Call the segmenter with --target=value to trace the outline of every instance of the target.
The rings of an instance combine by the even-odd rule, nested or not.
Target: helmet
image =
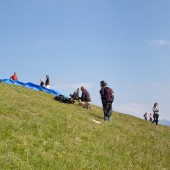
[[[107,81],[106,83],[103,79],[100,83],[100,86],[103,87],[107,86]]]

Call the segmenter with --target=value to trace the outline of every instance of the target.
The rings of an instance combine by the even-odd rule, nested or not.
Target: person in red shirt
[[[15,81],[17,81],[18,80],[16,72],[14,72],[14,74],[9,78]]]

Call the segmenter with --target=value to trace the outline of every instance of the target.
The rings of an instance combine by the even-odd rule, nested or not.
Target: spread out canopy
[[[25,83],[18,81],[14,81],[10,79],[1,79],[1,82],[8,84],[12,84],[22,86],[30,89],[39,91],[43,91],[47,93],[52,94],[56,96],[62,95],[67,98],[69,98],[65,95],[64,95],[57,91],[52,89],[47,89],[46,87],[34,84],[30,82],[26,83]]]

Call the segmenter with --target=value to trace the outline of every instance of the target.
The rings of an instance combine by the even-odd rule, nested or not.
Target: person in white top
[[[158,122],[159,114],[159,109],[157,101],[155,104],[154,102],[153,111],[153,117],[154,119],[152,123],[156,123],[157,126]]]

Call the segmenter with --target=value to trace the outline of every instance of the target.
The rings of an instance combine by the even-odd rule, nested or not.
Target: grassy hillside
[[[6,170],[10,169],[25,170],[51,170],[64,169],[85,170],[89,169],[94,170],[124,170],[122,169],[137,170],[143,169],[150,170],[166,170],[170,169],[170,128],[159,124],[157,127],[149,122],[136,118],[132,116],[114,112],[110,122],[104,122],[103,117],[102,108],[94,106],[89,110],[84,109],[76,104],[73,105],[63,104],[53,100],[54,96],[43,92],[33,91],[20,86],[10,85],[0,83],[0,169]],[[94,121],[101,121],[100,125]]]

